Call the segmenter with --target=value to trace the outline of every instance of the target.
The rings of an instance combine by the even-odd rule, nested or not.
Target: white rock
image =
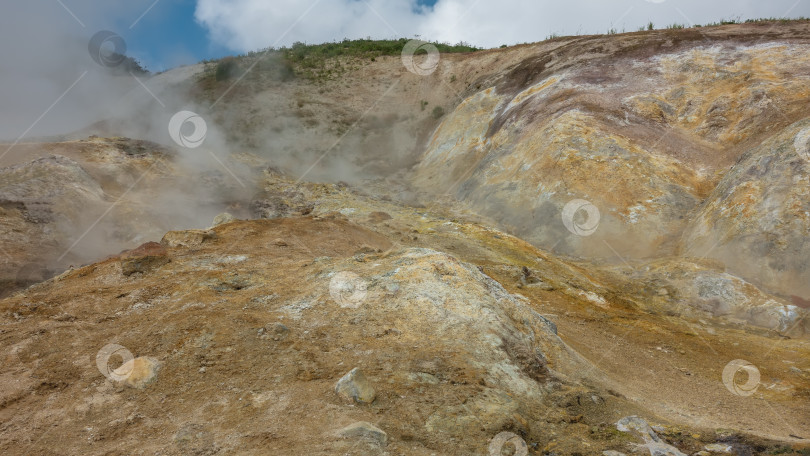
[[[713,443],[715,444],[710,444],[705,446],[704,448],[709,451],[717,453],[731,453],[733,449],[731,445],[725,444]]]

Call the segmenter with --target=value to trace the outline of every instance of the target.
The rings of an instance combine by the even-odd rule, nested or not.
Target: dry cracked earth
[[[348,70],[339,78],[320,82],[251,77],[231,90],[228,81],[211,85],[214,62],[168,71],[145,81],[158,98],[181,93],[203,105],[226,95],[219,110],[200,113],[208,122],[210,137],[194,152],[126,126],[126,119],[112,119],[66,137],[8,145],[0,161],[0,448],[2,454],[185,455],[263,454],[350,455],[810,455],[810,242],[810,117],[810,22],[794,21],[552,39],[541,43],[463,54],[443,54],[432,71],[410,72],[398,57],[343,62]],[[128,93],[137,111],[153,112],[154,99]],[[426,107],[441,106],[446,114],[434,117]]]

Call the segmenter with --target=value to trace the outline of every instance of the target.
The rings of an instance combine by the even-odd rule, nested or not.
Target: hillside
[[[6,454],[492,454],[500,439],[515,443],[514,454],[712,454],[725,447],[732,454],[808,454],[810,450],[810,298],[808,257],[810,170],[805,107],[810,99],[810,21],[782,21],[564,38],[494,50],[442,49],[434,72],[412,72],[389,50],[335,50],[334,46],[299,48],[300,54],[259,53],[172,70],[145,80],[153,97],[138,90],[125,95],[111,118],[56,141],[19,144],[0,159],[0,306],[2,349],[0,451]],[[207,120],[208,135],[200,148],[178,148],[165,131],[169,116],[188,108]]]

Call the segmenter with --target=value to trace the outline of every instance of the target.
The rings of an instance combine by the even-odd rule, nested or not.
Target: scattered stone
[[[130,360],[113,371],[116,376],[123,377],[122,383],[126,386],[138,389],[143,389],[155,381],[160,367],[159,361],[150,357],[139,357]]]
[[[76,321],[76,317],[70,314],[64,313],[51,317],[53,320],[61,322],[71,322]]]
[[[607,451],[603,451],[602,454],[604,456],[626,456],[626,454],[624,453],[612,450],[605,450]]]
[[[733,449],[731,445],[725,444],[713,443],[715,444],[709,444],[704,447],[707,451],[718,453],[732,453]]]
[[[662,440],[645,420],[637,416],[631,416],[620,419],[617,425],[617,429],[623,432],[627,432],[637,436],[644,440],[645,444],[643,446],[647,447],[650,452],[651,456],[687,456],[676,448],[668,444]]]
[[[382,430],[378,428],[369,422],[361,421],[352,424],[340,430],[339,433],[343,438],[357,438],[368,439],[382,446],[387,445],[387,434]]]
[[[629,416],[621,419],[617,424],[617,428],[619,431],[631,433],[640,437],[645,441],[660,441],[660,439],[650,425],[644,419],[637,416]]]
[[[414,373],[408,373],[408,379],[416,383],[428,384],[435,385],[440,383],[439,379],[433,375],[428,373],[422,372],[418,372]]]
[[[162,245],[170,248],[181,247],[196,247],[201,245],[206,241],[211,240],[216,238],[216,233],[211,230],[188,230],[184,231],[171,231],[165,234],[161,242]]]
[[[285,339],[288,335],[290,331],[288,327],[283,324],[276,322],[278,323],[269,324],[259,330],[259,335],[261,339],[271,339],[275,341],[279,341]]]
[[[260,219],[273,219],[298,215],[307,215],[313,212],[315,207],[313,203],[307,200],[307,197],[299,191],[291,189],[285,190],[274,189],[264,191],[259,194],[254,196],[249,205],[249,209],[252,217]]]
[[[215,227],[224,224],[231,223],[237,219],[229,213],[225,212],[216,216],[213,221],[213,227]]]
[[[156,269],[170,261],[165,247],[155,242],[148,242],[135,249],[122,254],[120,261],[123,275],[129,276],[137,272],[145,274]]]
[[[271,244],[275,246],[279,246],[284,247],[288,246],[288,243],[282,239],[278,238],[272,241]]]
[[[354,368],[337,382],[335,388],[335,392],[342,398],[347,401],[353,401],[359,403],[372,403],[376,396],[376,392],[368,381],[363,373],[358,368]]]

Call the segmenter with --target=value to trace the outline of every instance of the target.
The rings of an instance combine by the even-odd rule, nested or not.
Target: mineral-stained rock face
[[[447,192],[537,244],[584,257],[648,257],[674,252],[689,216],[746,147],[761,140],[788,119],[802,115],[797,106],[809,98],[807,44],[776,42],[750,46],[736,42],[706,46],[693,43],[666,46],[657,54],[644,53],[653,43],[638,43],[639,50],[617,55],[572,56],[573,50],[584,45],[574,42],[544,57],[530,58],[491,81],[491,86],[465,99],[438,127],[417,170],[416,179],[421,188],[435,192]],[[593,236],[572,235],[561,220],[564,205],[575,198],[585,200],[598,207],[601,218]]]
[[[430,193],[451,195],[464,205],[495,220],[505,228],[536,244],[564,254],[593,259],[661,258],[676,255],[723,260],[728,271],[789,301],[810,296],[807,243],[810,226],[807,215],[810,184],[807,121],[793,122],[806,116],[800,106],[810,100],[810,46],[806,39],[791,41],[763,39],[755,44],[732,40],[708,45],[695,41],[661,42],[654,53],[655,40],[638,42],[628,37],[614,45],[633,50],[577,55],[573,49],[583,49],[583,42],[572,42],[549,53],[531,57],[499,75],[486,80],[481,90],[465,99],[438,127],[414,175],[417,186]],[[792,320],[797,315],[789,310],[785,317]]]
[[[0,290],[0,296],[36,281],[32,277],[48,278],[72,266],[78,266],[140,245],[149,240],[157,240],[167,231],[175,227],[189,228],[206,226],[225,206],[230,190],[212,172],[201,177],[193,171],[180,170],[165,148],[151,142],[121,138],[102,138],[92,137],[84,140],[18,145],[0,162]],[[13,165],[4,167],[6,160]]]
[[[683,238],[682,247],[684,254],[714,258],[726,262],[729,270],[752,282],[770,289],[788,298],[792,296],[810,297],[810,160],[806,133],[810,127],[810,121],[803,121],[789,127],[761,145],[750,150],[741,159],[724,177],[693,218]]]
[[[78,227],[81,220],[103,201],[104,193],[98,184],[75,160],[59,155],[51,155],[28,163],[0,169],[0,208],[3,212],[0,218],[0,229],[4,235],[0,239],[0,260],[0,297],[8,290],[50,277],[52,273],[48,271],[57,257],[67,249],[66,241]],[[30,273],[35,270],[39,280],[29,280],[36,278]]]

